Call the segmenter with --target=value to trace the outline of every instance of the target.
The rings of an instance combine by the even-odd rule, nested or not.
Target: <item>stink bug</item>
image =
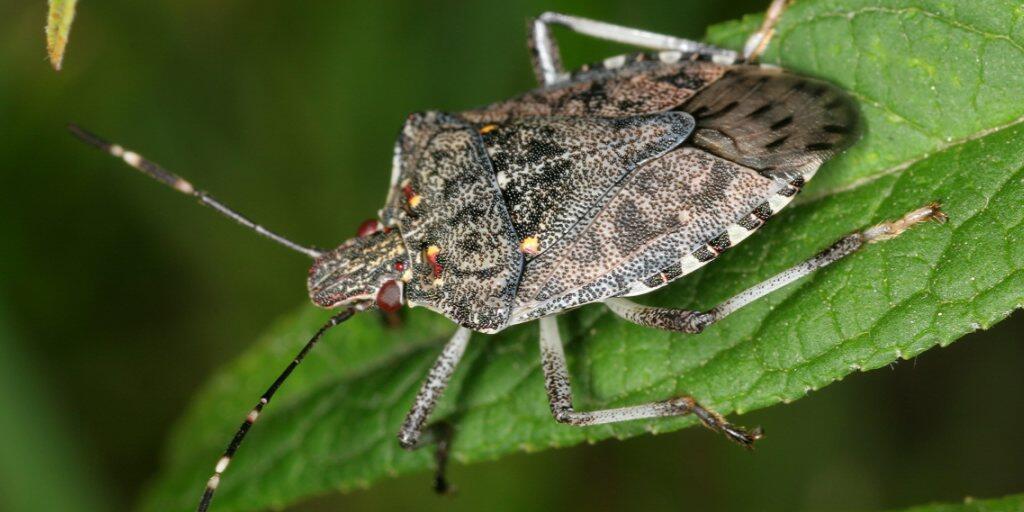
[[[894,237],[919,221],[945,219],[937,205],[927,205],[896,220],[847,235],[817,255],[703,312],[643,306],[625,298],[652,291],[706,264],[756,230],[794,197],[825,161],[855,141],[857,115],[852,100],[833,85],[757,63],[787,2],[774,0],[762,28],[752,36],[742,54],[686,40],[555,13],[544,13],[531,24],[530,46],[541,87],[514,98],[460,113],[428,112],[410,115],[395,144],[390,190],[378,218],[360,225],[358,236],[327,252],[302,246],[257,225],[183,179],[134,153],[72,125],[74,135],[268,238],[314,259],[307,282],[310,299],[318,306],[340,310],[313,336],[248,414],[209,479],[198,510],[206,510],[233,455],[273,395],[326,331],[365,309],[393,312],[405,304],[433,309],[460,325],[428,375],[399,431],[398,442],[409,450],[422,445],[429,416],[455,369],[473,331],[494,333],[516,324],[539,319],[542,366],[552,413],[556,421],[579,426],[692,414],[707,427],[746,447],[761,437],[761,431],[740,429],[687,396],[627,407],[583,412],[573,409],[572,390],[554,314],[599,301],[623,319],[644,326],[695,334],[753,300],[850,254],[867,243]],[[564,72],[549,27],[558,24],[578,33],[658,50],[609,58],[571,73]],[[448,437],[440,433],[438,449],[438,489],[445,488],[442,474]]]

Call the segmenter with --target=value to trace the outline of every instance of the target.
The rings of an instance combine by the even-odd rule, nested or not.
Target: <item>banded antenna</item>
[[[74,124],[69,124],[68,128],[71,133],[84,142],[122,160],[127,164],[148,176],[182,193],[196,198],[200,203],[209,207],[240,224],[281,245],[315,259],[319,258],[323,254],[316,249],[298,244],[255,223],[243,215],[225,205],[204,191],[198,190],[188,181],[168,171],[157,164],[144,158],[140,155],[121,146],[107,141],[92,133]]]

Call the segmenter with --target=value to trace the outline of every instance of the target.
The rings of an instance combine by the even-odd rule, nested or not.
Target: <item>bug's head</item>
[[[385,311],[398,310],[404,303],[401,278],[408,266],[408,255],[400,234],[397,230],[385,229],[378,220],[363,222],[356,237],[347,241],[336,249],[322,253],[314,262],[310,269],[307,286],[310,298],[317,305],[326,308],[349,306],[369,307],[375,305]]]

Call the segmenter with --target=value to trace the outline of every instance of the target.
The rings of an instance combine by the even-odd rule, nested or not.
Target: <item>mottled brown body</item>
[[[680,262],[737,221],[739,217],[765,202],[781,188],[780,184],[753,171],[691,147],[682,147],[663,157],[644,166],[628,177],[615,194],[602,201],[590,222],[579,225],[548,252],[531,262],[523,274],[514,319],[516,323],[612,296],[633,295],[633,286],[639,284],[641,292],[659,287],[687,273]],[[644,284],[644,280],[653,276],[659,277],[652,286]]]
[[[429,307],[474,330],[495,332],[509,325],[611,297],[643,294],[698,268],[754,230],[784,205],[825,160],[853,141],[856,117],[852,102],[835,87],[775,68],[741,64],[724,65],[674,52],[620,56],[572,74],[567,81],[479,109],[455,114],[431,112],[411,116],[397,142],[392,188],[381,217],[384,224],[402,233],[412,273],[404,278],[408,304]]]

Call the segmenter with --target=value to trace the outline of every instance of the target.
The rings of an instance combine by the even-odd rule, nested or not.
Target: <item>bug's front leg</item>
[[[762,437],[763,433],[760,428],[748,431],[732,425],[720,415],[701,406],[692,397],[686,396],[678,397],[667,400],[619,408],[590,411],[576,411],[572,404],[572,391],[561,339],[555,317],[545,317],[540,319],[540,348],[543,371],[552,414],[557,422],[578,426],[614,423],[633,420],[693,414],[708,428],[721,433],[730,439],[746,447],[750,447],[754,442]]]
[[[887,240],[897,236],[916,224],[930,220],[942,223],[947,219],[937,203],[933,203],[907,213],[898,220],[884,222],[862,231],[855,232],[840,239],[815,256],[747,289],[705,312],[642,305],[623,298],[612,298],[605,301],[610,310],[622,318],[639,325],[677,332],[697,333],[751,302],[819,269],[836,262],[854,253],[866,244]]]
[[[441,420],[421,429],[421,435],[413,445],[408,446],[401,444],[407,450],[416,450],[430,446],[434,447],[435,470],[433,488],[436,493],[442,495],[453,493],[455,489],[449,482],[447,478],[447,467],[450,455],[450,448],[454,435],[454,427],[451,423]]]
[[[435,489],[439,494],[448,492],[449,486],[445,476],[449,447],[453,432],[452,425],[442,422],[425,429],[425,425],[461,359],[472,333],[470,329],[460,327],[446,345],[440,355],[431,368],[415,399],[413,406],[407,415],[398,435],[399,443],[404,449],[411,450],[431,444],[435,445],[436,464]]]

